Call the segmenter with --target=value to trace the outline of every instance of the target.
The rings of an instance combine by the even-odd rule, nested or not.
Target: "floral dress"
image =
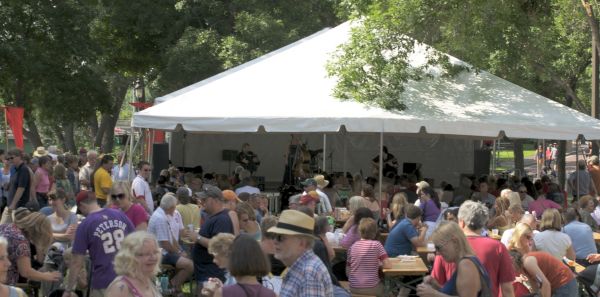
[[[9,259],[11,263],[11,265],[8,270],[7,277],[7,285],[14,285],[18,282],[19,276],[17,263],[17,259],[21,257],[25,257],[29,258],[31,255],[30,244],[21,231],[21,230],[16,227],[16,225],[11,223],[12,224],[4,224],[0,225],[0,235],[6,238],[8,242],[7,250]]]

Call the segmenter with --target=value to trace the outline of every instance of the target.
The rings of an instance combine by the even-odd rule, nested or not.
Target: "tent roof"
[[[323,30],[278,50],[207,79],[157,99],[161,103],[134,114],[132,125],[136,127],[173,130],[180,124],[184,130],[202,132],[257,132],[262,126],[266,132],[338,132],[343,125],[348,132],[372,132],[419,133],[423,127],[427,133],[495,138],[503,131],[507,137],[574,140],[581,133],[588,139],[600,139],[600,121],[486,72],[463,72],[453,78],[435,78],[409,82],[402,97],[408,109],[400,112],[393,112],[351,101],[340,101],[331,95],[336,82],[336,77],[328,77],[325,66],[334,51],[349,39],[351,26],[348,22],[334,28]],[[422,65],[426,51],[422,49],[417,51],[410,58],[411,65]],[[450,57],[452,63],[465,64],[460,60]]]

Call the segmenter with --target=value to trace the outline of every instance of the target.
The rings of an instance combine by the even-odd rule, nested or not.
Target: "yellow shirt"
[[[191,224],[194,226],[194,230],[198,229],[199,228],[200,220],[200,210],[198,206],[195,204],[189,203],[184,205],[183,204],[179,204],[175,207],[179,212],[181,215],[184,226],[185,226],[186,229],[188,225]]]
[[[108,171],[107,171],[102,167],[100,167],[96,172],[93,177],[94,181],[94,188],[96,196],[98,199],[105,200],[107,199],[107,194],[105,194],[102,190],[102,188],[106,188],[110,189],[112,186],[112,180],[110,175]]]

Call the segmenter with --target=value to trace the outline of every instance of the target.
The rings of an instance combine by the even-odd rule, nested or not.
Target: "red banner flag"
[[[8,124],[12,130],[15,143],[16,147],[22,150],[24,149],[23,130],[23,124],[24,108],[20,107],[5,107],[5,114]]]

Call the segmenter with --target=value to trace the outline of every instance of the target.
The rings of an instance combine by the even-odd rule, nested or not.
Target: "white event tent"
[[[178,126],[188,133],[201,133],[205,135],[258,132],[253,135],[275,132],[298,133],[337,133],[341,131],[360,134],[370,133],[376,136],[374,145],[383,143],[383,135],[441,135],[452,138],[497,138],[503,134],[511,138],[529,138],[563,140],[575,140],[580,134],[589,139],[600,139],[600,121],[486,72],[465,71],[453,78],[434,76],[441,70],[434,68],[429,69],[435,78],[409,82],[401,98],[408,108],[403,111],[388,111],[352,101],[342,101],[331,96],[337,78],[327,76],[326,65],[338,47],[349,40],[351,25],[348,21],[334,28],[323,30],[266,55],[157,99],[160,104],[134,114],[132,122],[133,127],[175,131]],[[412,66],[421,66],[425,60],[425,50],[421,46],[409,59]],[[451,63],[467,65],[458,59],[450,57]]]

